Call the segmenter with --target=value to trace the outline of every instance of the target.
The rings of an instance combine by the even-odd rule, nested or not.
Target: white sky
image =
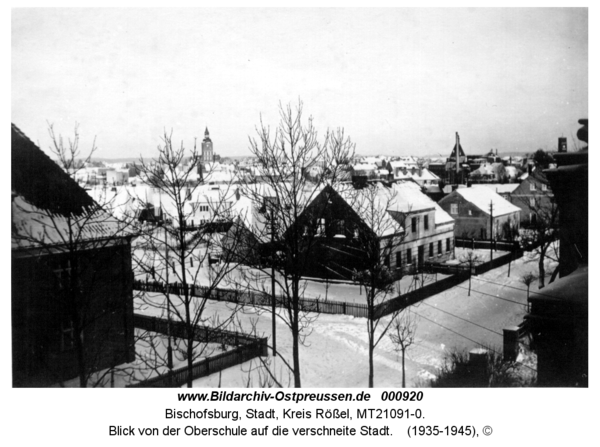
[[[164,128],[173,130],[174,139],[190,147],[195,136],[202,140],[205,126],[209,128],[215,152],[224,155],[248,155],[248,135],[252,135],[262,112],[265,123],[276,124],[278,104],[303,100],[305,111],[313,115],[317,129],[341,126],[357,144],[357,153],[400,155],[450,154],[456,130],[467,154],[479,154],[496,147],[500,154],[504,151],[556,150],[558,136],[566,136],[571,149],[579,118],[588,117],[588,9],[515,9],[12,9],[12,121],[45,150],[49,144],[46,121],[51,121],[64,136],[71,135],[74,123],[78,121],[84,150],[97,135],[98,157],[134,157],[154,154]]]

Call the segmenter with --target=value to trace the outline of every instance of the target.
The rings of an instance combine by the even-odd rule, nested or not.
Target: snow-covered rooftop
[[[486,188],[478,188],[468,187],[466,188],[460,188],[456,190],[456,193],[460,194],[464,199],[473,204],[485,213],[489,214],[491,202],[493,205],[493,216],[499,216],[521,211],[519,210],[521,209],[512,204],[490,189]]]
[[[519,185],[518,183],[509,183],[505,184],[495,183],[490,183],[488,184],[473,184],[471,188],[486,188],[491,190],[499,194],[508,194],[513,192]]]

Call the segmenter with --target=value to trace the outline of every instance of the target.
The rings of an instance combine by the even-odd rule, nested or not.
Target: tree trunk
[[[301,375],[300,368],[299,347],[300,343],[299,338],[300,338],[299,329],[299,300],[296,296],[293,303],[293,318],[292,325],[293,347],[293,362],[294,384],[294,388],[301,388]]]
[[[187,333],[187,365],[188,369],[187,380],[187,387],[192,389],[192,384],[193,380],[192,376],[193,364],[193,358],[194,328],[191,324],[190,311],[190,304],[188,299],[186,298],[184,303],[185,305],[185,310]]]
[[[402,349],[402,388],[404,388],[406,387],[405,378],[405,349]]]
[[[373,339],[374,335],[371,331],[371,328],[369,327],[369,366],[368,387],[373,389],[374,385],[374,352]]]
[[[299,357],[299,343],[298,324],[296,319],[293,326],[294,327],[293,331],[293,362],[294,384],[294,388],[301,388],[300,360]]]
[[[545,251],[547,250],[543,250],[540,252],[539,265],[539,287],[540,289],[544,287],[545,285],[545,269],[544,265]]]

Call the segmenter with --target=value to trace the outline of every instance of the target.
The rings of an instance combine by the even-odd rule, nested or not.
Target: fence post
[[[343,302],[343,314],[346,314],[346,302]]]

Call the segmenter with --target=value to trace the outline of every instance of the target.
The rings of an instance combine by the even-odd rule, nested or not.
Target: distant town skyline
[[[55,130],[66,138],[72,135],[75,122],[79,123],[82,156],[88,151],[95,135],[99,158],[154,157],[163,131],[173,131],[173,139],[191,148],[196,137],[198,150],[207,126],[214,145],[214,152],[222,156],[250,156],[248,140],[261,120],[274,128],[278,121],[278,102],[295,104],[302,99],[306,116],[311,115],[321,135],[329,128],[343,127],[361,155],[449,155],[457,131],[467,154],[481,154],[493,148],[500,152],[532,152],[537,149],[556,150],[558,136],[565,136],[572,151],[579,120],[588,116],[588,8],[323,9],[113,9],[16,8],[12,10],[11,74],[13,79],[11,120],[47,153],[50,142],[46,122],[54,123]]]

